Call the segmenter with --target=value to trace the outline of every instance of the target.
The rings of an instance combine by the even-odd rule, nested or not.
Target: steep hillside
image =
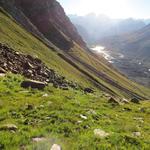
[[[88,49],[74,27],[68,19],[60,5],[55,0],[1,0],[0,3],[0,150],[78,150],[107,149],[122,149],[137,150],[142,149],[149,150],[150,129],[149,124],[150,104],[148,100],[150,99],[150,90],[136,83],[131,81],[123,75],[118,72],[115,68],[102,57],[94,53]]]
[[[124,96],[128,98],[136,97],[142,99],[147,99],[149,94],[148,90],[143,87],[136,84],[130,81],[125,77],[120,74],[111,66],[111,70],[110,68],[105,60],[98,56],[95,56],[93,53],[86,49],[81,48],[82,44],[79,45],[74,41],[72,45],[68,51],[66,51],[68,48],[64,50],[65,47],[64,42],[58,46],[57,43],[54,48],[49,46],[47,47],[41,42],[28,33],[18,25],[14,21],[11,17],[8,17],[8,14],[1,9],[1,30],[0,35],[1,33],[0,39],[2,43],[7,43],[11,47],[17,51],[20,51],[26,54],[30,54],[34,56],[37,55],[42,61],[55,70],[66,77],[70,80],[74,80],[83,86],[93,86],[108,93],[112,95],[120,96]],[[57,32],[61,33],[62,41],[59,35],[57,40],[60,42],[68,39],[68,37],[63,31],[57,29],[56,33]],[[40,32],[40,27],[45,25],[48,22],[43,22],[38,29],[39,23],[36,27]],[[26,13],[30,11],[31,7],[26,7]],[[55,42],[47,37],[48,40],[55,44]],[[49,33],[55,34],[55,30],[53,30]],[[9,12],[5,7],[3,3],[2,7]],[[18,9],[24,9],[19,6]],[[66,27],[65,30],[68,31],[68,27]],[[27,19],[31,22],[31,18]],[[20,3],[15,5],[17,6],[21,4]],[[45,34],[43,31],[41,34]],[[62,50],[58,48],[62,47]],[[37,11],[34,13],[37,14]],[[45,4],[47,3],[43,3],[43,5]],[[41,11],[43,12],[43,8]],[[78,33],[75,34],[78,35]]]
[[[75,27],[72,24],[67,16],[66,16],[64,11],[60,4],[54,0],[48,0],[50,1],[44,0],[45,1],[37,0],[33,1],[27,0],[13,0],[11,1],[7,0],[5,1],[1,1],[0,4],[21,24],[29,31],[45,39],[45,37],[55,45],[60,48],[65,50],[70,48],[72,46],[72,42],[73,40],[83,47],[86,47],[85,43],[77,32]],[[67,25],[67,30],[66,28]],[[38,32],[40,31],[41,33]],[[43,34],[44,36],[41,35]],[[65,36],[67,35],[68,37]]]

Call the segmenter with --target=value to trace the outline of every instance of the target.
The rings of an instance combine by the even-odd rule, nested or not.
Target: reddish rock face
[[[63,8],[61,6],[56,0],[32,0],[34,1],[28,0],[15,0],[16,2],[16,4],[30,20],[39,30],[39,31],[43,33],[47,39],[48,39],[53,43],[60,48],[64,50],[68,50],[69,49],[73,46],[73,42],[71,41],[74,41],[80,45],[81,47],[85,48],[86,46],[85,42],[82,39],[78,33],[76,29],[69,19],[66,15]]]

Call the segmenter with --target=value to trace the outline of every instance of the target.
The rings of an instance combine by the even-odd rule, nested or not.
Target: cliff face
[[[33,0],[35,1],[27,0],[1,0],[0,2],[0,6],[1,6],[8,11],[9,11],[12,16],[22,25],[29,31],[42,38],[46,37],[48,40],[58,47],[63,50],[69,50],[72,46],[73,48],[73,42],[75,42],[81,46],[81,47],[86,48],[86,46],[85,42],[84,42],[74,26],[66,15],[63,8],[61,6],[56,0]]]
[[[35,1],[27,0],[14,0],[10,1],[8,0],[4,1],[2,0],[3,6],[6,8],[10,7],[12,11],[13,9],[11,8],[15,8],[14,11],[17,10],[16,12],[17,14],[20,10],[20,14],[24,14],[37,29],[50,41],[55,45],[60,48],[64,50],[66,50],[70,49],[73,45],[73,41],[74,41],[82,47],[84,47],[85,49],[86,45],[85,42],[84,42],[74,26],[66,15],[63,8],[61,6],[56,0],[33,0]],[[15,11],[13,14],[15,15]],[[22,20],[21,23],[22,25]]]

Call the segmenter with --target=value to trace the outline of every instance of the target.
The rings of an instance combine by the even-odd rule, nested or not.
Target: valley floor
[[[112,49],[106,48],[100,45],[98,45],[93,48],[90,48],[96,52],[96,54],[100,54],[101,55],[108,61],[123,74],[127,76],[127,77],[133,81],[134,81],[149,88],[150,86],[150,66],[149,62],[143,60],[145,59],[142,60],[138,58],[131,56],[128,54],[121,52],[121,50],[118,51],[113,48]]]
[[[108,102],[108,98],[106,94],[101,92],[97,92],[93,94],[85,94],[81,91],[71,89],[67,90],[57,89],[50,85],[43,90],[42,91],[30,89],[24,89],[20,87],[20,83],[25,79],[23,77],[18,75],[9,74],[4,77],[0,77],[0,149],[11,150],[23,149],[32,150],[49,150],[53,144],[58,144],[64,150],[114,150],[150,150],[150,105],[149,101],[144,101],[139,104],[132,103],[121,105],[114,105]]]

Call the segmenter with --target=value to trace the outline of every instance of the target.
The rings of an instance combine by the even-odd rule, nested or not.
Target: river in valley
[[[141,61],[136,59],[132,59],[126,55],[123,54],[119,52],[113,51],[106,49],[104,46],[98,45],[94,46],[93,45],[90,49],[94,52],[102,56],[109,62],[114,66],[120,70],[120,72],[121,72],[126,75],[133,80],[138,82],[144,85],[149,86],[150,86],[150,82],[148,81],[150,77],[150,69],[143,64],[145,63]]]
[[[118,58],[121,58],[119,59],[124,58],[124,55],[119,53],[117,53],[115,54],[108,50],[103,46],[99,45],[91,47],[91,51],[92,50],[101,55],[107,60],[109,61],[107,62],[114,63],[114,60]]]
[[[111,63],[113,63],[113,59],[114,59],[111,55],[109,51],[105,49],[105,47],[99,45],[97,46],[93,46],[91,49],[97,53],[101,54],[103,57]]]

